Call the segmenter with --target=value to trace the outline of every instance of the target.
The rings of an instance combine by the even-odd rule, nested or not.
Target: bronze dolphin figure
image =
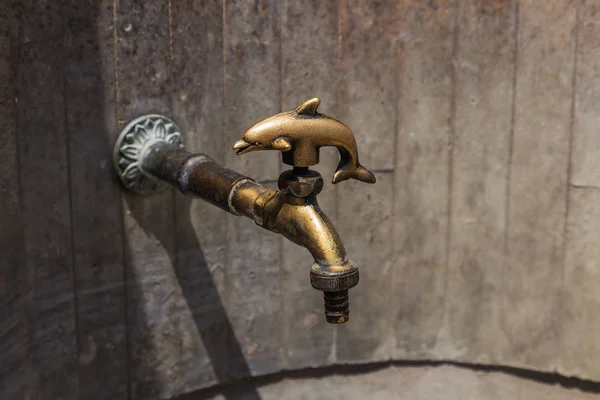
[[[242,139],[236,142],[233,147],[238,155],[259,150],[277,150],[282,152],[283,163],[297,167],[306,167],[318,164],[319,160],[319,148],[326,146],[336,146],[340,154],[340,161],[331,182],[335,184],[348,179],[355,179],[368,183],[375,183],[376,179],[373,174],[359,163],[357,146],[355,138],[351,130],[340,121],[317,112],[320,102],[320,98],[313,98],[302,103],[292,111],[281,113],[265,119],[259,122],[246,131]]]

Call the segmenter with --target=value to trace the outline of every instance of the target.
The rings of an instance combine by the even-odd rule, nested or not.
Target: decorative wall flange
[[[139,194],[153,194],[166,190],[170,185],[147,174],[141,167],[142,157],[145,151],[151,146],[161,142],[177,147],[183,147],[183,140],[179,129],[173,121],[161,115],[152,114],[138,117],[127,125],[119,135],[113,155],[113,162],[120,179],[127,188]]]

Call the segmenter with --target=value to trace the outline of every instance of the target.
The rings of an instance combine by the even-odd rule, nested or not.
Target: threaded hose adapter
[[[316,289],[324,292],[324,303],[326,322],[334,324],[340,324],[349,321],[349,299],[348,290],[358,284],[359,278],[358,268],[348,273],[340,275],[321,275],[311,271],[310,277],[312,286]]]

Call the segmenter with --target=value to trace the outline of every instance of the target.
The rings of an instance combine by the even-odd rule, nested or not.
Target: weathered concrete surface
[[[17,69],[16,34],[15,29],[11,29],[16,18],[11,9],[0,6],[0,130],[2,137],[0,144],[0,293],[0,365],[0,398],[23,397],[26,385],[26,363],[27,341],[25,316],[23,312],[25,295],[28,289],[22,244],[22,235],[19,182],[18,147],[16,127],[16,93],[17,87],[15,77]]]
[[[15,56],[0,58],[2,120],[0,242],[4,282],[0,285],[2,382],[26,374],[30,398],[166,398],[231,380],[304,367],[394,359],[435,359],[517,366],[600,380],[596,359],[598,316],[598,182],[597,153],[598,7],[594,2],[510,0],[392,1],[289,2],[91,0],[87,2],[15,0],[10,13],[23,19],[20,28],[11,15],[0,31],[0,49]],[[351,320],[346,326],[330,326],[323,322],[321,294],[308,285],[309,254],[256,225],[174,192],[144,199],[121,191],[110,169],[110,149],[122,125],[141,114],[160,111],[181,125],[190,150],[205,152],[229,167],[272,185],[282,169],[278,154],[257,152],[239,157],[230,148],[250,124],[313,96],[322,97],[321,111],[347,123],[357,136],[362,162],[377,173],[377,185],[348,182],[326,187],[319,201],[340,232],[350,256],[361,264],[361,284],[351,291]],[[324,152],[320,170],[328,181],[336,162],[335,152]],[[4,391],[18,394],[24,388],[14,383]],[[10,59],[20,61],[16,72]]]
[[[63,46],[54,41],[43,41],[30,44],[21,48],[18,78],[20,106],[18,116],[19,163],[22,221],[24,243],[27,292],[23,294],[26,300],[28,344],[27,396],[34,398],[50,398],[77,399],[78,387],[77,349],[71,220],[70,211],[67,138],[65,123],[65,99],[62,92],[64,85],[62,66],[64,62]]]
[[[499,372],[484,372],[451,366],[438,367],[391,367],[366,373],[303,378],[290,378],[253,387],[252,390],[258,392],[262,400],[302,400],[309,399],[332,400],[448,400],[590,400],[598,398],[599,394],[529,380]],[[247,394],[248,387],[240,386],[226,390],[219,394],[200,394],[187,396],[180,400],[247,400],[256,399]]]
[[[394,300],[390,305],[390,318],[394,318],[396,343],[394,357],[416,359],[441,359],[449,355],[447,350],[439,347],[447,341],[447,327],[444,320],[444,308],[446,296],[450,174],[450,144],[452,137],[454,82],[452,58],[456,47],[453,36],[456,23],[457,1],[434,1],[425,6],[413,1],[401,1],[402,8],[398,14],[403,17],[397,21],[401,28],[397,36],[396,81],[397,87],[395,172],[394,177],[394,229],[393,233],[394,253],[392,262],[394,266]]]
[[[98,393],[115,400],[127,399],[128,394],[126,331],[124,264],[124,233],[121,225],[120,186],[112,177],[111,162],[112,140],[109,133],[116,127],[115,103],[113,7],[111,3],[96,4],[92,7],[74,1],[64,16],[70,21],[65,37],[66,58],[65,65],[66,128],[68,136],[72,231],[78,349],[79,398],[90,398]],[[97,376],[103,376],[106,380],[99,380]]]
[[[568,176],[573,85],[573,73],[577,4],[568,0],[541,2],[531,1],[520,1],[514,103],[514,117],[510,174],[508,178],[507,251],[503,269],[506,277],[504,281],[501,318],[502,332],[510,344],[510,348],[499,361],[527,368],[555,370],[561,356],[558,344],[562,326],[562,288],[564,264],[565,217],[567,212]]]
[[[600,297],[598,290],[600,282],[600,256],[598,243],[600,239],[600,208],[598,202],[600,198],[600,137],[598,129],[600,118],[600,47],[597,39],[600,32],[598,21],[600,14],[600,2],[583,2],[578,24],[578,42],[575,78],[575,95],[573,107],[572,154],[572,172],[569,191],[565,265],[564,299],[564,328],[561,339],[563,355],[560,371],[569,374],[574,374],[584,378],[597,380],[600,375],[600,365],[596,356],[600,348],[600,337],[597,333],[600,326]]]
[[[497,363],[510,345],[502,333],[500,324],[501,306],[499,301],[503,292],[506,215],[507,178],[509,169],[510,139],[512,120],[512,97],[514,93],[515,32],[516,28],[517,6],[513,0],[497,1],[488,9],[478,0],[464,1],[459,19],[456,65],[455,131],[452,157],[451,222],[449,239],[448,294],[445,303],[451,349],[451,359],[483,363]]]

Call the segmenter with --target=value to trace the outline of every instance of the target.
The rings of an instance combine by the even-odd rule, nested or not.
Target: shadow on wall
[[[240,344],[235,335],[198,239],[189,217],[192,200],[177,192],[175,195],[184,198],[176,202],[178,215],[177,236],[181,243],[176,243],[175,250],[169,252],[170,265],[164,268],[174,269],[187,307],[191,312],[195,325],[218,382],[225,382],[235,379],[251,377],[250,369],[245,360]],[[148,237],[156,237],[165,249],[170,249],[175,238],[165,236],[166,230],[156,222],[147,218],[149,209],[144,208],[144,198],[126,194],[125,198],[132,215]],[[141,320],[134,322],[139,328],[152,326],[148,316],[144,313],[145,305],[139,301],[144,298],[138,283],[139,278],[128,273],[136,286],[129,289],[135,292],[128,297],[135,301],[128,308],[135,308],[135,313]],[[144,382],[159,386],[163,377],[156,374],[148,364],[143,369],[154,377],[144,377]],[[261,400],[254,385],[246,385],[244,389],[244,399]],[[148,387],[141,389],[141,399],[145,393],[160,391],[160,387]],[[143,343],[141,348],[152,349],[155,343]],[[193,394],[184,395],[184,399],[193,399]],[[138,368],[140,366],[131,366],[129,370]],[[151,338],[145,334],[146,339]]]
[[[193,323],[181,323],[181,319],[189,315],[168,315],[169,319],[164,325],[195,326],[218,383],[250,376],[250,371],[230,323],[189,216],[192,200],[176,192],[178,199],[175,203],[178,216],[177,237],[185,239],[185,249],[173,245],[175,238],[168,234],[160,220],[149,218],[153,211],[164,213],[159,202],[129,194],[123,195],[124,202],[128,207],[132,217],[147,237],[157,238],[163,248],[168,250],[169,265],[160,265],[162,271],[177,278],[173,286],[180,286],[184,304],[191,312]],[[128,385],[131,397],[141,399],[153,397],[165,389],[164,382],[178,379],[177,375],[190,376],[190,371],[178,371],[175,364],[172,376],[168,375],[161,359],[151,358],[158,342],[155,338],[165,332],[153,332],[157,325],[147,311],[148,304],[143,302],[147,295],[140,284],[142,277],[136,274],[129,261],[126,266],[127,310],[126,333],[128,340]],[[86,65],[87,80],[94,83],[93,93],[86,92],[86,100],[93,103],[86,108],[84,126],[95,127],[92,139],[97,150],[93,153],[104,158],[112,153],[114,136],[106,133],[116,131],[116,115],[104,108],[113,101],[102,96],[112,95],[112,90],[106,90],[109,83],[104,80],[103,71],[114,71],[114,65],[100,65],[108,63],[102,52],[103,40],[107,40],[107,30],[99,31],[105,23],[96,20],[97,16],[103,16],[104,3],[96,0],[95,7],[83,7],[77,10],[68,10],[76,25],[69,21],[70,36],[86,39],[85,50],[78,62]],[[260,396],[254,387],[247,387],[244,399],[260,400]],[[113,199],[102,205],[109,208],[118,204],[119,192],[113,188]],[[103,172],[98,177],[100,187],[106,187],[107,174]],[[92,157],[86,162],[88,168],[97,168],[98,161]],[[125,250],[131,259],[133,249],[128,242]],[[203,361],[198,359],[187,363],[185,367]],[[162,293],[167,293],[177,288],[163,288]],[[141,360],[149,360],[147,364],[135,365]],[[172,337],[172,341],[177,343],[184,339]],[[194,282],[202,282],[200,291]],[[149,350],[150,354],[133,354]],[[137,340],[146,341],[145,343],[133,343]],[[182,386],[191,385],[184,380]],[[206,385],[214,382],[197,382]],[[150,281],[152,276],[142,276]],[[140,373],[145,374],[140,382]],[[113,179],[118,180],[113,171]],[[97,382],[98,390],[102,384]]]

